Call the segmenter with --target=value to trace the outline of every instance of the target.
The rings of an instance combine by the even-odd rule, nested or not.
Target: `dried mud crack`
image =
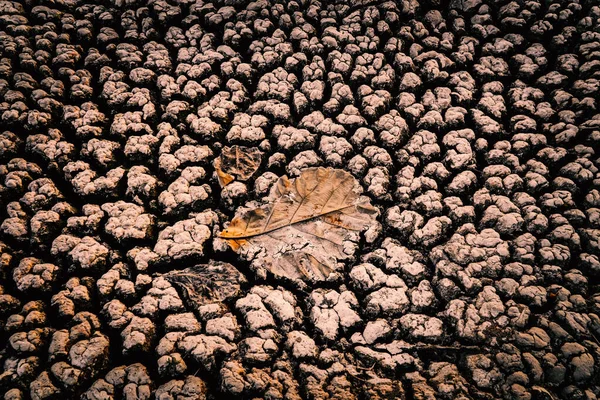
[[[424,0],[374,1],[260,0],[0,0],[0,399],[154,399],[158,400],[233,399],[545,399],[592,400],[600,397],[600,8],[596,1]]]

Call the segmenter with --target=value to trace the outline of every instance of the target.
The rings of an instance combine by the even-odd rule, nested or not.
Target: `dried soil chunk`
[[[205,211],[192,218],[177,222],[158,233],[158,240],[155,245],[154,250],[163,262],[167,262],[171,260],[178,260],[188,258],[198,258],[204,256],[204,244],[212,235],[211,230],[212,226],[218,221],[217,215],[212,211]]]
[[[334,290],[324,290],[318,289],[312,293],[309,300],[312,305],[310,317],[312,322],[320,335],[324,338],[333,341],[337,338],[340,330],[346,331],[354,326],[362,320],[355,310],[358,306],[358,302],[354,294],[349,291],[343,291],[341,294]]]
[[[105,203],[101,208],[107,213],[109,217],[106,223],[105,228],[106,232],[114,237],[117,241],[132,240],[145,240],[151,237],[155,222],[155,218],[152,214],[144,213],[144,208],[135,204],[129,203],[123,201],[119,201],[115,203]]]

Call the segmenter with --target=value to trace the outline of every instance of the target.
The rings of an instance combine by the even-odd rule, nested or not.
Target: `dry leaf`
[[[251,267],[261,272],[265,269],[276,275],[294,279],[313,281],[324,281],[334,272],[344,266],[339,262],[353,258],[360,236],[360,232],[378,224],[376,218],[379,213],[378,209],[372,206],[368,198],[360,195],[362,189],[352,175],[340,169],[310,168],[303,171],[300,176],[293,180],[283,177],[277,181],[266,199],[267,203],[257,208],[246,208],[239,211],[228,227],[219,234],[220,238],[226,239],[228,244],[245,259],[251,262]]]
[[[180,271],[172,271],[162,276],[169,281],[169,282],[182,290],[187,301],[196,307],[215,302],[222,302],[239,294],[240,292],[240,285],[246,282],[245,277],[234,267],[231,264],[219,262],[210,262],[212,263],[190,267]]]
[[[231,182],[236,179],[243,181],[248,179],[256,172],[260,165],[262,160],[262,153],[259,149],[233,145],[235,146],[223,148],[219,157],[214,160],[214,165],[221,187],[224,187]]]
[[[537,385],[533,385],[532,387],[532,391],[541,393],[545,395],[548,398],[553,400],[555,397],[551,392],[543,387]]]

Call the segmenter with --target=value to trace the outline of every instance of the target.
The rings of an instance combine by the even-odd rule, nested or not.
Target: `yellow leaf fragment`
[[[244,181],[250,178],[258,169],[262,160],[262,152],[257,149],[234,145],[230,147],[224,147],[221,152],[220,156],[216,158],[213,164],[221,187],[224,187],[236,179]]]

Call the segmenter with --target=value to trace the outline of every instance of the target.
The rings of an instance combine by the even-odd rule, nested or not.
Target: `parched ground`
[[[0,11],[0,398],[8,399],[343,399],[598,399],[600,392],[600,9],[596,1],[423,0],[377,1],[257,0],[1,0]],[[351,173],[380,212],[380,228],[363,235],[358,249],[333,280],[300,284],[255,268],[216,237],[245,202],[262,199],[279,176],[297,177],[309,167],[341,168]],[[234,145],[258,149],[259,169],[246,180],[239,179],[221,188],[213,161]]]

